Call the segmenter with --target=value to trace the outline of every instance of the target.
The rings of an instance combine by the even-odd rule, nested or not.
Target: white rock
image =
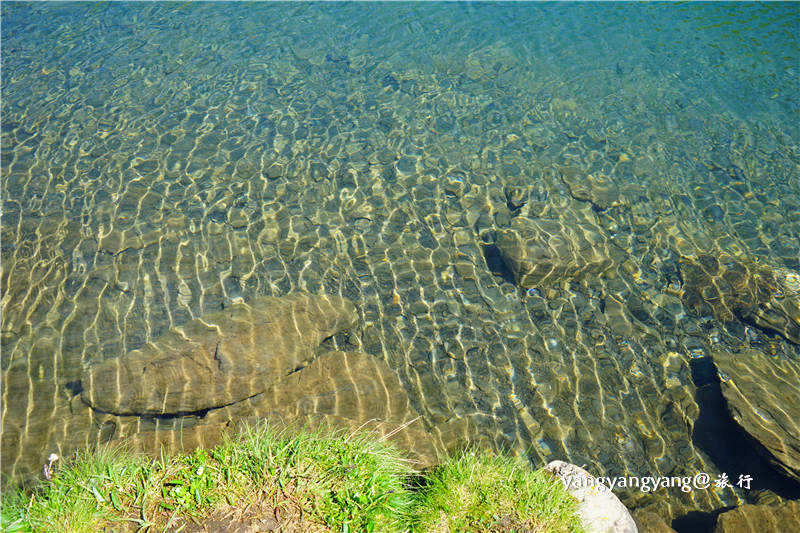
[[[598,481],[585,470],[575,465],[557,460],[549,463],[544,469],[552,473],[562,481],[570,494],[578,501],[577,511],[583,526],[587,533],[638,533],[635,523],[629,511],[613,493],[612,491]]]

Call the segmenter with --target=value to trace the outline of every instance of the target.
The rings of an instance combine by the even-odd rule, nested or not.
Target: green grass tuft
[[[98,529],[101,524],[119,520],[117,507],[122,508],[123,501],[127,507],[131,505],[129,492],[143,475],[144,463],[117,450],[102,448],[92,453],[78,454],[62,468],[56,462],[57,473],[50,482],[44,483],[27,499],[22,491],[10,491],[3,495],[3,531],[34,531],[83,532]]]
[[[80,532],[107,529],[118,531],[179,530],[192,523],[214,520],[225,524],[269,517],[308,531],[408,531],[455,532],[506,531],[579,532],[574,503],[561,484],[546,473],[532,471],[520,461],[484,454],[466,453],[424,474],[414,471],[400,450],[370,434],[324,430],[287,432],[263,425],[251,428],[213,448],[153,460],[106,448],[55,463],[53,477],[28,494],[16,488],[3,495],[0,525],[4,531]]]
[[[533,471],[521,460],[470,451],[440,465],[427,475],[419,492],[414,517],[414,530],[435,532],[526,531],[554,533],[583,531],[575,513],[576,502],[566,491],[561,483],[554,480],[552,475],[541,470]]]
[[[398,449],[367,434],[317,431],[313,433],[301,433],[290,436],[264,425],[254,429],[249,429],[237,440],[229,440],[222,448],[229,456],[237,458],[237,464],[244,466],[251,479],[260,484],[272,484],[281,490],[291,487],[299,497],[299,503],[328,526],[340,527],[346,524],[351,531],[380,531],[400,529],[412,503],[411,494],[404,488],[404,480],[413,471]]]

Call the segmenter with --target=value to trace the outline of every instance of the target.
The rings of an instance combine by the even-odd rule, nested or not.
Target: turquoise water
[[[723,468],[693,438],[700,412],[691,362],[718,349],[754,347],[797,362],[800,350],[791,340],[755,327],[695,313],[681,302],[678,257],[688,250],[751,256],[785,271],[800,271],[800,201],[798,4],[410,4],[2,3],[2,266],[3,474],[16,478],[38,472],[47,454],[111,439],[124,422],[100,419],[75,396],[86,365],[123,356],[173,327],[241,300],[302,290],[340,294],[356,303],[361,318],[357,331],[328,340],[331,347],[361,350],[390,364],[429,428],[469,420],[469,440],[527,455],[536,463],[562,457],[602,475],[689,475]],[[590,224],[609,241],[611,271],[546,287],[519,288],[494,247],[496,236],[521,216]],[[755,492],[735,489],[622,495],[630,505],[660,504],[668,516],[779,497],[764,483]],[[583,188],[589,174],[614,187],[610,198]]]

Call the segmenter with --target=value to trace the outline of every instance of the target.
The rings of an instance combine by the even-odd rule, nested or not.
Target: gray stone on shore
[[[717,350],[712,355],[715,364],[720,372],[722,380],[721,386],[730,414],[746,433],[763,445],[769,455],[768,459],[780,470],[788,476],[800,481],[800,404],[798,400],[800,388],[800,361],[793,361],[783,358],[772,357],[758,350],[751,349],[739,353]]]
[[[552,473],[563,482],[568,491],[578,502],[577,513],[584,528],[587,533],[637,533],[637,527],[630,513],[613,492],[601,484],[585,470],[575,465],[557,459],[547,464],[544,469]]]
[[[546,219],[532,219],[521,217],[515,217],[510,228],[498,231],[496,245],[505,263],[513,273],[519,286],[526,289],[540,285],[551,284],[566,279],[577,279],[589,274],[600,274],[611,268],[615,261],[611,258],[607,240],[599,228],[586,223],[568,222]]]
[[[280,298],[263,296],[251,302],[234,304],[223,311],[198,318],[180,327],[175,327],[142,348],[89,367],[82,374],[82,400],[97,410],[122,415],[160,415],[190,413],[226,406],[260,394],[314,357],[315,350],[324,339],[355,324],[358,318],[353,304],[343,298],[298,293]]]

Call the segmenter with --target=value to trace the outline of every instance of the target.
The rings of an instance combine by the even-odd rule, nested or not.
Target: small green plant
[[[161,500],[159,504],[160,509],[171,512],[170,523],[177,516],[187,516],[199,519],[209,509],[221,498],[217,481],[219,471],[215,463],[210,461],[209,453],[203,449],[197,449],[191,454],[178,456],[171,464],[175,467],[165,469],[165,477],[161,485]]]
[[[10,533],[27,532],[32,531],[24,512],[28,503],[23,492],[15,487],[2,496],[3,507],[0,511],[0,531]]]

